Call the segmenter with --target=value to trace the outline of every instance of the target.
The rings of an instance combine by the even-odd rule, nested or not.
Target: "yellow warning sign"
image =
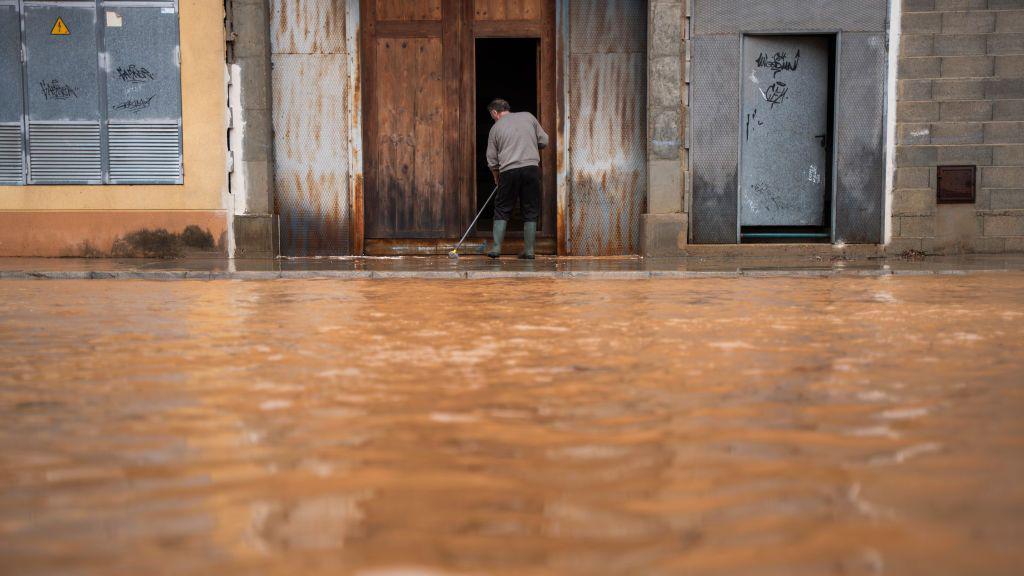
[[[57,20],[51,30],[51,35],[71,35],[69,30],[62,19],[59,16]]]

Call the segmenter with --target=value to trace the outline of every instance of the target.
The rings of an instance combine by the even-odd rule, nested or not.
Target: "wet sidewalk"
[[[440,279],[546,278],[636,279],[759,276],[813,276],[817,277],[958,274],[989,272],[1024,271],[1024,255],[979,255],[913,258],[824,255],[785,256],[722,256],[670,259],[539,257],[534,262],[507,257],[495,261],[479,256],[464,256],[456,260],[438,256],[416,257],[367,257],[234,260],[223,259],[88,259],[0,258],[0,279],[147,279],[151,280],[214,279],[264,280],[275,279],[328,279],[409,278]]]

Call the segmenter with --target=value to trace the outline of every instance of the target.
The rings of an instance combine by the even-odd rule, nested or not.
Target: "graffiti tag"
[[[796,71],[799,65],[800,55],[800,50],[797,50],[795,57],[791,60],[788,56],[788,52],[777,52],[772,56],[762,52],[757,58],[755,62],[757,67],[767,69],[773,72],[773,78],[778,76],[778,74],[784,71]]]
[[[152,95],[147,98],[129,99],[112,106],[114,110],[136,113],[149,107],[156,95]]]
[[[39,83],[44,99],[49,100],[66,100],[78,97],[78,89],[71,86],[57,79],[54,79],[48,82],[44,81]]]
[[[137,67],[134,63],[124,68],[120,67],[116,69],[117,74],[121,81],[133,84],[141,84],[155,80],[155,75],[144,67]]]

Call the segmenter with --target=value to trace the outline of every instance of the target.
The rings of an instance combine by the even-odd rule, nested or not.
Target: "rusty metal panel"
[[[272,53],[277,54],[340,54],[346,52],[346,28],[345,13],[346,3],[338,0],[271,0],[271,35]]]
[[[569,160],[567,218],[567,249],[570,254],[591,256],[637,254],[640,248],[640,222],[646,206],[647,175],[646,140],[646,3],[638,0],[597,2],[574,0],[570,4],[569,107]]]
[[[310,55],[274,54],[273,61],[275,152],[275,211],[280,217],[281,253],[286,256],[319,256],[350,254],[350,214],[348,194],[348,160],[347,55],[314,54]]]
[[[570,52],[574,54],[598,52],[637,53],[645,51],[647,19],[646,1],[641,0],[570,0]]]
[[[346,8],[351,9],[351,3],[335,0],[271,0],[271,41],[272,45],[275,184],[275,211],[280,217],[280,245],[283,256],[333,256],[350,254],[351,203],[350,199],[349,164],[350,58],[347,45]]]

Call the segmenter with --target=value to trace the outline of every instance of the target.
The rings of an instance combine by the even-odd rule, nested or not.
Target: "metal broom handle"
[[[475,226],[487,205],[489,204],[497,192],[498,186],[496,185],[494,189],[476,216],[455,248],[456,252],[459,249]]]

